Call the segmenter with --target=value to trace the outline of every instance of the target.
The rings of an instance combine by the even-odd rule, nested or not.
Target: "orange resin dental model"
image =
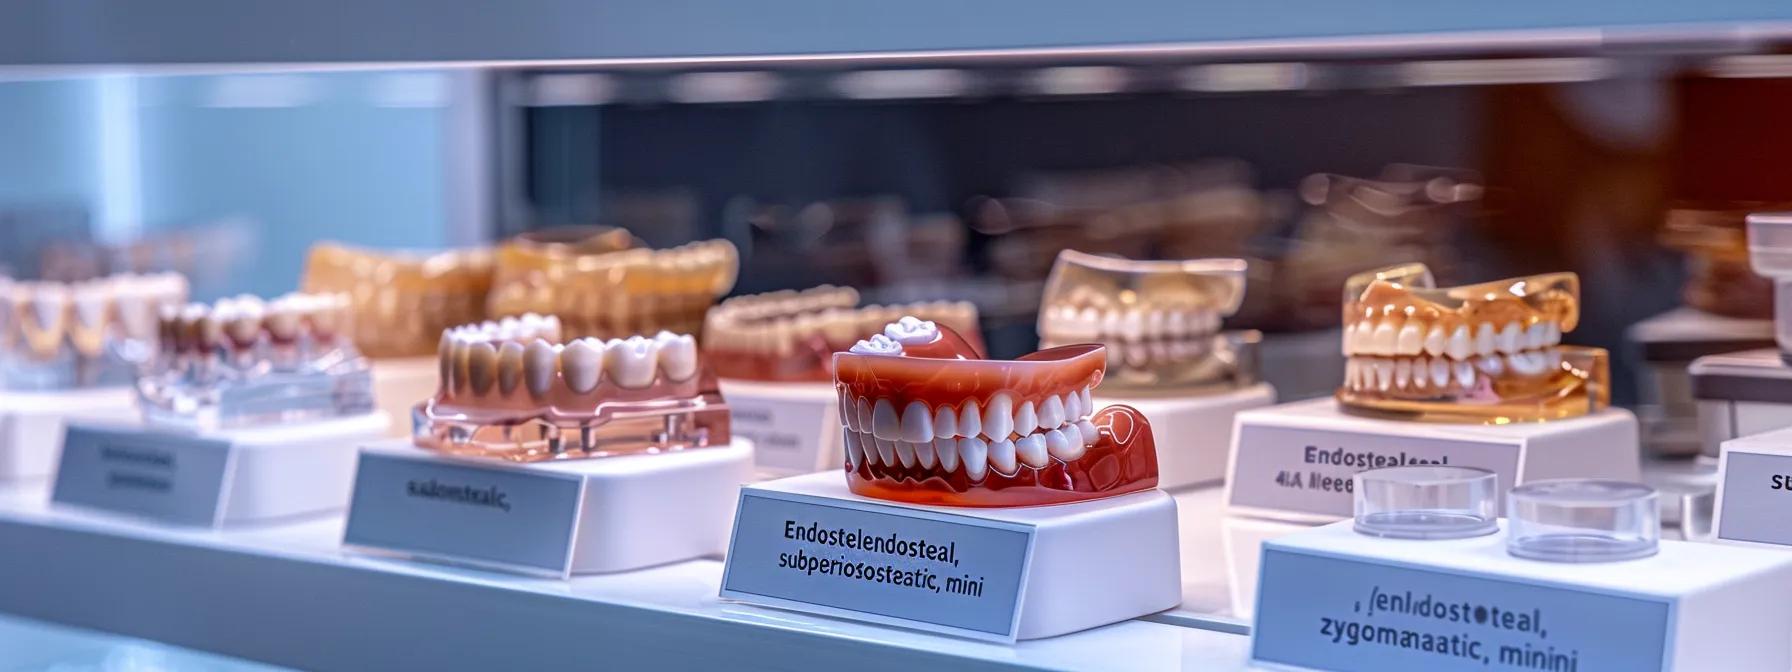
[[[1429,269],[1422,264],[1404,264],[1352,276],[1345,287],[1343,352],[1347,358],[1346,381],[1336,396],[1346,409],[1424,419],[1497,423],[1554,419],[1585,415],[1609,404],[1607,353],[1602,349],[1560,345],[1561,335],[1575,328],[1579,315],[1578,277],[1572,273],[1553,273],[1450,288],[1436,288]]]
[[[857,340],[882,331],[886,324],[908,314],[947,325],[966,338],[973,348],[981,349],[976,307],[968,302],[936,302],[905,305],[858,307],[859,293],[852,289],[825,285],[799,292],[788,290],[730,298],[708,312],[702,346],[717,375],[723,378],[783,382],[824,382],[833,380],[833,354],[851,348]]]
[[[701,367],[694,338],[662,331],[656,336],[608,340],[582,338],[560,343],[561,325],[557,318],[526,314],[521,317],[454,328],[443,333],[439,349],[441,382],[437,394],[413,409],[414,441],[420,446],[450,453],[525,462],[673,451],[730,444],[730,416],[712,373]]]
[[[702,328],[705,313],[733,287],[738,271],[738,255],[734,245],[724,240],[700,241],[668,249],[626,248],[632,239],[619,230],[590,226],[580,239],[579,229],[550,236],[519,236],[500,247],[496,254],[495,273],[488,305],[490,317],[512,316],[530,313],[557,316],[571,337],[617,338],[666,330],[682,334],[696,334]]]
[[[1012,360],[988,360],[949,327],[906,316],[834,358],[844,432],[847,479],[852,492],[866,496],[913,503],[982,507],[1028,506],[1083,501],[1150,489],[1158,483],[1158,466],[1150,424],[1138,410],[1118,405],[1094,411],[1090,390],[1100,383],[1107,363],[1104,345],[1084,344],[1047,349]]]
[[[347,295],[357,329],[354,336],[358,349],[369,357],[426,357],[432,352],[443,329],[484,319],[486,298],[492,283],[492,262],[489,250],[472,249],[423,254],[367,250],[326,242],[312,246],[301,283],[302,292]]]

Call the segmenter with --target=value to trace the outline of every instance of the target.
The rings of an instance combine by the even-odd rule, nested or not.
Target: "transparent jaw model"
[[[440,333],[446,328],[483,319],[492,279],[492,260],[490,250],[472,249],[424,254],[360,249],[333,243],[322,243],[311,248],[300,289],[306,293],[347,295],[354,316],[356,346],[369,357],[425,357],[433,354]]]
[[[1103,389],[1139,392],[1163,391],[1185,393],[1191,389],[1229,389],[1257,381],[1256,332],[1220,332],[1221,319],[1236,312],[1244,297],[1246,261],[1235,259],[1211,259],[1176,261],[1135,261],[1066,250],[1058,256],[1042,298],[1039,321],[1041,345],[1048,348],[1081,343],[1106,344],[1109,361]]]
[[[1140,412],[1125,405],[1094,409],[1090,391],[1101,382],[1106,364],[1105,347],[1091,343],[1047,349],[1012,360],[987,360],[952,328],[907,316],[836,356],[834,365],[844,434],[846,474],[851,491],[864,496],[915,503],[976,507],[1030,506],[1082,501],[1151,489],[1159,479],[1151,426]]]
[[[415,444],[450,454],[525,462],[658,453],[728,445],[731,439],[729,412],[712,373],[702,367],[694,338],[664,331],[650,338],[637,335],[624,339],[579,338],[562,343],[559,319],[526,313],[523,317],[454,328],[442,334],[440,348],[441,384],[436,394],[413,409]]]
[[[370,366],[350,340],[351,314],[347,298],[340,295],[289,294],[267,302],[247,295],[211,303],[166,308],[159,319],[160,347],[154,364],[137,382],[139,401],[147,422],[196,429],[238,428],[366,414],[374,409]]]
[[[1411,419],[1497,423],[1556,419],[1588,414],[1609,405],[1608,361],[1604,349],[1560,345],[1561,335],[1577,326],[1579,314],[1578,277],[1571,273],[1556,273],[1438,289],[1424,264],[1407,264],[1354,275],[1346,284],[1343,323],[1343,352],[1346,357],[1345,381],[1336,396],[1346,410]]]
[[[157,318],[164,307],[184,304],[188,289],[185,278],[175,273],[146,275],[119,275],[79,283],[21,282],[0,278],[0,390],[24,390],[41,391],[111,385],[128,385],[155,354],[158,335]]]
[[[1772,280],[1774,284],[1773,312],[1775,324],[1775,337],[1783,360],[1792,365],[1792,212],[1752,214],[1747,217],[1747,235],[1750,263],[1755,272]]]
[[[536,237],[519,237],[497,250],[494,282],[488,303],[489,315],[496,317],[532,313],[557,316],[570,337],[621,338],[666,330],[685,335],[700,332],[706,312],[733,287],[738,271],[738,252],[727,240],[700,241],[668,249],[616,248],[631,241],[626,237],[604,232],[618,230],[594,228],[583,243],[557,242]]]
[[[790,382],[832,382],[833,353],[850,349],[859,340],[881,332],[885,325],[908,314],[949,326],[981,350],[976,307],[968,302],[937,302],[892,306],[858,306],[859,294],[853,289],[826,285],[802,291],[784,291],[730,298],[711,310],[706,318],[702,347],[717,376],[727,379]]]

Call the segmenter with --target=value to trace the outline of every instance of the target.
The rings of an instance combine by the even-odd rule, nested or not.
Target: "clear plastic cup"
[[[1376,469],[1360,472],[1354,476],[1354,529],[1361,534],[1387,538],[1437,540],[1481,536],[1497,531],[1498,478],[1493,472],[1475,468],[1443,466],[1411,466]]]
[[[1514,489],[1507,494],[1507,551],[1516,557],[1555,562],[1606,562],[1653,556],[1658,550],[1660,531],[1660,515],[1657,491],[1645,485],[1621,481],[1590,479],[1561,479],[1531,482]]]

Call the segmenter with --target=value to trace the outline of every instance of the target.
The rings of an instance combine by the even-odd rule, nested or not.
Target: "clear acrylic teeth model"
[[[1482,469],[1444,466],[1413,466],[1367,470],[1354,475],[1354,530],[1370,536],[1406,539],[1454,539],[1486,535],[1497,531],[1497,474]]]
[[[1508,493],[1507,549],[1516,557],[1556,562],[1602,562],[1635,559],[1653,555],[1658,551],[1660,524],[1657,491],[1647,486],[1629,482],[1591,479],[1561,479],[1532,482],[1513,489]]]
[[[350,310],[346,297],[338,295],[289,294],[268,302],[249,296],[164,309],[159,319],[160,347],[154,365],[136,382],[140,405],[148,422],[200,429],[234,428],[364,414],[373,411],[370,367],[350,340]]]
[[[882,331],[885,325],[909,314],[950,326],[975,348],[981,350],[976,307],[968,302],[939,302],[894,306],[858,306],[859,294],[853,289],[826,285],[802,291],[783,291],[730,298],[708,312],[703,337],[704,355],[721,378],[767,381],[832,381],[833,353],[850,349],[856,341]]]
[[[442,335],[439,350],[441,383],[438,392],[413,410],[415,444],[447,453],[526,462],[662,452],[728,445],[731,439],[729,411],[719,391],[714,374],[702,367],[694,338],[663,331],[653,337],[632,336],[626,339],[581,338],[562,343],[560,320],[528,313],[521,317],[449,329]]]
[[[1336,396],[1346,410],[1405,418],[1496,423],[1556,419],[1588,414],[1609,405],[1608,356],[1603,349],[1560,345],[1561,335],[1577,327],[1579,315],[1578,277],[1572,273],[1554,273],[1438,289],[1424,264],[1407,264],[1354,275],[1345,286],[1343,352],[1347,358],[1346,380]]]
[[[1119,405],[1093,409],[1090,390],[1101,382],[1106,366],[1106,349],[1097,343],[1050,348],[1011,360],[988,360],[949,327],[907,316],[835,357],[834,366],[844,432],[848,487],[859,495],[913,503],[987,507],[1026,506],[1083,501],[1155,488],[1158,481],[1158,463],[1150,423],[1136,409]]]
[[[178,306],[185,301],[188,287],[184,277],[173,273],[145,275],[119,275],[78,283],[18,282],[0,277],[0,390],[50,390],[108,385],[128,385],[154,356],[158,335],[156,320],[164,306]]]
[[[1107,345],[1110,360],[1103,385],[1109,390],[1156,390],[1210,387],[1227,389],[1256,382],[1256,333],[1221,333],[1221,319],[1236,312],[1244,297],[1246,261],[1238,259],[1209,259],[1178,261],[1136,261],[1066,250],[1059,254],[1042,297],[1039,327],[1042,348],[1092,342]]]

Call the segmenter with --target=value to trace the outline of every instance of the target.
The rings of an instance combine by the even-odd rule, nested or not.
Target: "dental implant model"
[[[982,507],[1026,506],[1082,501],[1155,488],[1159,476],[1151,426],[1141,413],[1123,405],[1094,410],[1090,391],[1101,382],[1106,366],[1106,349],[1098,343],[1045,349],[1013,360],[988,360],[952,328],[907,316],[835,357],[834,366],[844,432],[847,479],[853,493],[903,502]]]
[[[697,334],[710,307],[733,287],[738,270],[738,255],[733,245],[725,240],[702,241],[664,250],[638,248],[616,249],[632,240],[615,229],[599,229],[584,236],[585,243],[556,242],[560,238],[518,237],[497,250],[494,282],[487,306],[491,317],[514,316],[530,313],[556,316],[571,337],[620,338],[666,330],[681,334]]]
[[[1590,414],[1609,405],[1607,354],[1601,349],[1560,345],[1561,335],[1575,328],[1579,318],[1579,288],[1576,274],[1555,273],[1448,288],[1436,288],[1429,269],[1422,264],[1405,264],[1357,274],[1345,286],[1343,353],[1347,357],[1345,381],[1335,396],[1347,410],[1416,419],[1497,423],[1558,419]]]
[[[79,283],[17,282],[0,278],[0,390],[50,390],[128,384],[155,352],[157,340],[156,318],[163,307],[184,303],[188,285],[182,276],[172,273],[146,275],[123,274]]]
[[[160,347],[153,366],[137,381],[138,403],[150,423],[201,429],[236,428],[367,414],[373,411],[372,385],[368,362],[352,343],[352,315],[347,298],[341,295],[289,294],[267,302],[248,295],[207,304],[165,307],[159,318]]]
[[[938,302],[893,306],[858,306],[859,294],[855,289],[825,285],[802,291],[789,290],[730,298],[709,311],[705,324],[702,347],[716,374],[722,378],[774,382],[832,382],[833,353],[850,349],[857,341],[883,331],[884,326],[908,314],[947,325],[966,339],[972,347],[981,350],[976,307],[968,302]]]
[[[486,301],[492,282],[492,262],[490,250],[474,249],[422,254],[359,249],[333,243],[320,243],[311,249],[300,288],[305,292],[317,294],[339,294],[347,297],[355,326],[355,346],[366,356],[378,358],[401,357],[426,357],[433,354],[439,335],[444,329],[481,320],[486,316]]]
[[[413,409],[415,444],[447,453],[523,462],[676,451],[731,444],[730,416],[712,373],[702,368],[694,338],[664,331],[652,337],[634,336],[624,339],[581,338],[563,342],[560,319],[532,314],[455,328],[442,333],[439,350],[441,384],[436,394]]]

